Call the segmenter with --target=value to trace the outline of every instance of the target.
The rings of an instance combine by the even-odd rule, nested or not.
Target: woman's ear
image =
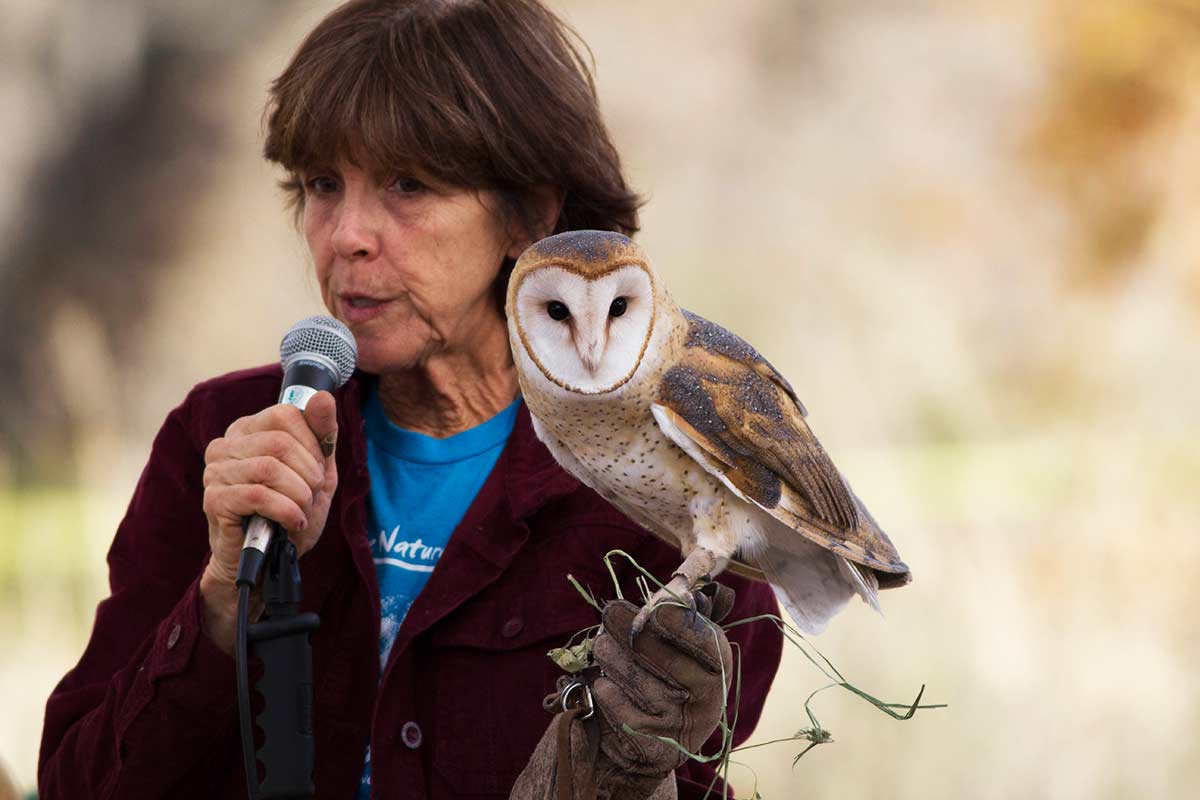
[[[565,200],[565,191],[557,186],[546,184],[538,184],[527,191],[525,201],[528,205],[528,213],[523,215],[525,219],[514,223],[512,243],[506,255],[515,260],[533,243],[551,234],[555,228]],[[537,229],[529,231],[526,220],[530,220]]]

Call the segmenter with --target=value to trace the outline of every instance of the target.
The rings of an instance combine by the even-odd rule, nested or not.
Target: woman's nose
[[[377,209],[372,208],[370,199],[365,197],[357,197],[348,192],[341,203],[331,241],[334,251],[339,257],[349,260],[370,260],[379,254],[379,237]]]

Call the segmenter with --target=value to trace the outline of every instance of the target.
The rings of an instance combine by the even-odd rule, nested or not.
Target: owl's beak
[[[590,374],[594,375],[598,368],[604,353],[606,342],[605,338],[602,334],[598,336],[589,338],[580,351],[580,357],[583,364]]]

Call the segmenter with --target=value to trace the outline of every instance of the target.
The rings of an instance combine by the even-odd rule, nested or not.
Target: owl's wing
[[[664,374],[651,411],[663,432],[739,497],[759,507],[804,538],[875,572],[882,588],[908,583],[910,572],[887,537],[848,486],[804,420],[805,412],[791,387],[767,361],[742,339],[697,315],[686,313],[690,331],[678,362]]]

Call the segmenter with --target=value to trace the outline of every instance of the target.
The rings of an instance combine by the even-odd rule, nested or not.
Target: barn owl
[[[509,281],[506,306],[508,330],[523,397],[531,413],[536,434],[565,469],[651,533],[680,548],[684,560],[665,587],[654,594],[636,618],[639,631],[656,603],[688,596],[694,586],[726,568],[770,582],[779,600],[802,631],[818,634],[855,593],[878,611],[877,589],[905,585],[912,577],[892,543],[848,485],[805,422],[807,412],[786,379],[745,341],[708,320],[677,307],[644,251],[629,238],[610,232],[576,231],[545,238],[521,254]]]

